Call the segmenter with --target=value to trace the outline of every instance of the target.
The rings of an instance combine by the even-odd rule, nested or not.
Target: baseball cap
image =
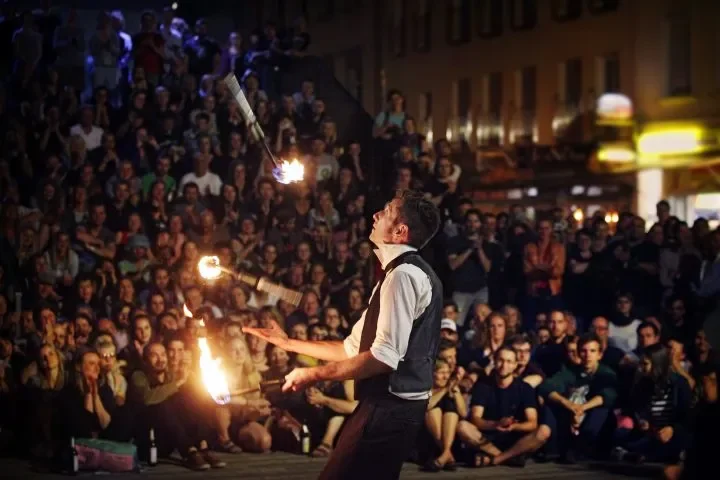
[[[457,332],[457,324],[451,319],[446,318],[441,320],[441,330],[443,329],[447,329],[453,331],[453,332]]]

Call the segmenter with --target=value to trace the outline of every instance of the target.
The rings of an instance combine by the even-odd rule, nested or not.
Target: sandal
[[[445,471],[452,472],[457,471],[458,468],[456,462],[454,461],[449,461],[443,466],[443,470]]]
[[[483,468],[495,466],[494,457],[488,454],[484,453],[476,453],[473,459],[473,463],[471,466],[474,468]]]
[[[324,443],[321,443],[321,444],[317,446],[315,450],[311,453],[311,457],[316,458],[323,458],[327,457],[331,454],[332,450],[331,446]]]

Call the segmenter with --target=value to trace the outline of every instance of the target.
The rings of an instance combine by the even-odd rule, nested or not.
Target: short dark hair
[[[408,228],[408,245],[420,249],[424,247],[435,235],[438,231],[440,226],[441,220],[439,209],[429,200],[425,198],[422,192],[411,190],[401,190],[396,193],[396,198],[402,199],[402,205],[400,209],[398,220],[406,224]]]
[[[519,345],[527,343],[532,347],[534,343],[532,338],[526,333],[520,333],[511,337],[507,344],[511,346],[515,345]]]
[[[640,323],[640,324],[637,328],[636,332],[639,334],[641,330],[648,328],[652,328],[654,336],[659,336],[660,334],[660,330],[657,325],[651,322],[647,321],[644,321]]]
[[[600,339],[596,334],[591,333],[581,336],[578,342],[578,350],[580,350],[584,345],[588,343],[595,342],[602,348],[602,343]]]

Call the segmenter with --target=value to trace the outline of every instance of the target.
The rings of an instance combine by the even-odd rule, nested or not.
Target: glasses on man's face
[[[515,349],[516,354],[520,355],[521,354],[525,354],[529,355],[531,353],[531,349],[529,348],[517,348],[519,349]]]
[[[108,360],[113,359],[117,356],[113,353],[114,354],[103,354],[102,357],[104,360]]]

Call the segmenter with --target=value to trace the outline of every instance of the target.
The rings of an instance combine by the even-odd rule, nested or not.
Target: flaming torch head
[[[209,343],[206,336],[202,336],[197,339],[200,354],[199,363],[201,378],[206,389],[215,402],[220,405],[224,405],[230,402],[231,398],[229,385],[221,364],[221,358],[213,358]],[[192,313],[184,303],[183,308],[183,313],[188,318],[194,318]],[[200,320],[202,328],[204,325],[204,321]]]
[[[230,389],[225,375],[221,367],[221,358],[213,358],[207,338],[202,337],[198,339],[198,346],[200,350],[200,355],[199,364],[202,380],[208,392],[215,402],[220,405],[224,405],[230,402]]]
[[[198,270],[201,277],[207,280],[211,280],[216,279],[220,277],[223,271],[220,265],[219,257],[215,256],[203,256],[198,263]]]
[[[292,162],[284,161],[282,163],[279,167],[273,169],[273,176],[279,183],[286,184],[302,181],[304,177],[304,166],[297,159],[293,159]]]

